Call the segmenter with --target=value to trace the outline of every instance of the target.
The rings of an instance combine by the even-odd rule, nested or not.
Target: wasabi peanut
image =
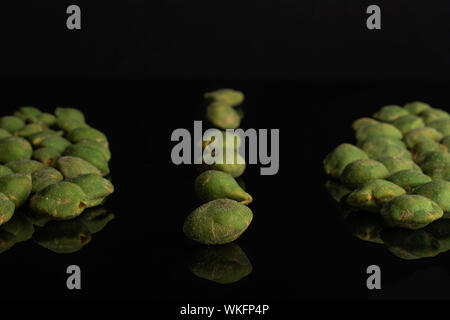
[[[56,161],[56,168],[63,174],[66,179],[74,178],[80,175],[92,173],[101,175],[101,172],[95,166],[88,162],[80,158],[76,157],[67,156],[63,156]]]
[[[428,104],[423,102],[416,101],[414,101],[404,105],[405,110],[409,112],[410,114],[414,115],[418,115],[424,111],[431,108],[432,107]]]
[[[206,112],[206,116],[209,122],[215,127],[222,129],[234,129],[238,128],[240,124],[241,118],[238,113],[234,108],[229,105],[219,102],[215,102],[210,104],[207,108]]]
[[[15,206],[18,207],[22,205],[27,199],[31,192],[32,186],[31,174],[26,174],[18,173],[16,174],[12,174],[0,177],[0,192],[6,195],[10,200],[14,202]]]
[[[324,166],[325,172],[333,177],[337,178],[340,177],[343,171],[347,165],[357,160],[368,159],[368,155],[364,151],[357,147],[348,143],[344,143],[335,148],[331,153],[327,155],[323,162]]]
[[[98,205],[103,202],[104,199],[114,192],[114,187],[110,181],[97,174],[84,174],[71,179],[66,179],[67,182],[71,182],[77,185],[82,189],[86,196],[86,202],[88,207],[92,207]]]
[[[20,137],[11,136],[6,138],[0,139],[0,163],[4,164],[10,162],[18,160],[30,160],[33,151],[30,143],[26,140]]]
[[[74,183],[62,181],[54,184],[52,184],[41,190],[32,197],[30,201],[30,208],[38,213],[48,215],[55,219],[62,220],[72,219],[82,213],[84,209],[88,207],[87,200],[88,200],[86,195],[80,187]]]
[[[393,183],[386,180],[380,179],[376,179],[368,182],[364,184],[361,188],[354,191],[347,197],[347,203],[351,206],[361,208],[367,211],[374,212],[379,212],[381,208],[384,204],[397,197],[406,193],[406,191],[401,187]]]
[[[59,171],[54,168],[45,166],[45,167],[33,172],[32,175],[32,192],[34,193],[38,192],[48,186],[52,184],[54,184],[64,180],[63,176]]]
[[[244,191],[230,174],[224,172],[213,170],[209,170],[200,174],[195,181],[195,191],[198,197],[205,202],[217,199],[226,198],[238,201],[243,204],[248,204],[252,202],[252,198],[251,195]]]
[[[1,128],[11,133],[13,133],[20,130],[25,126],[25,122],[20,118],[13,116],[4,116],[0,118],[0,128]]]
[[[81,122],[85,122],[85,117],[83,113],[79,110],[75,108],[69,108],[57,107],[55,110],[55,115],[57,119],[68,119],[77,121]]]
[[[403,108],[397,105],[388,105],[383,107],[377,112],[373,115],[374,118],[380,121],[387,122],[392,122],[399,118],[403,116],[409,115],[409,112]]]
[[[231,106],[236,106],[240,104],[244,101],[244,94],[241,92],[236,90],[230,89],[220,89],[215,91],[204,93],[204,97],[206,101],[223,103],[228,105]]]
[[[186,219],[183,226],[183,231],[187,237],[195,241],[205,244],[223,244],[231,242],[235,240],[247,229],[253,218],[251,210],[246,206],[236,201],[228,199],[217,199],[204,204],[192,212]]]
[[[443,216],[443,211],[438,204],[426,197],[419,195],[402,195],[395,198],[382,207],[381,214],[389,225],[409,229],[419,229],[440,218]]]
[[[370,159],[364,159],[360,160],[357,160],[353,162],[346,166],[340,178],[341,181],[345,184],[352,187],[359,187],[363,185],[367,182],[376,179],[383,179],[389,177],[389,172],[387,168],[380,162]]]

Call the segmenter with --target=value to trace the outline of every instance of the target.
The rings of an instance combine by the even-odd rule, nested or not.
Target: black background
[[[404,1],[392,3],[378,2],[382,9],[382,30],[368,31],[365,26],[367,1],[302,1],[229,1],[225,2],[130,1],[126,3],[80,4],[83,16],[81,32],[65,29],[66,3],[53,4],[19,3],[2,9],[2,50],[0,104],[4,115],[23,105],[35,105],[48,112],[58,105],[79,107],[85,112],[89,123],[107,134],[113,154],[111,169],[116,192],[107,204],[117,217],[83,249],[73,255],[57,255],[31,242],[19,244],[0,256],[2,274],[9,274],[2,282],[1,297],[66,298],[144,298],[182,301],[228,299],[308,299],[449,298],[448,254],[421,261],[404,261],[391,255],[385,248],[358,240],[346,230],[334,203],[323,188],[322,158],[337,144],[352,140],[351,122],[358,117],[370,115],[382,105],[419,99],[448,110],[449,43],[448,4],[438,0],[432,3]],[[256,216],[249,229],[237,242],[253,263],[253,274],[234,284],[221,285],[197,278],[186,268],[185,257],[192,244],[180,231],[184,218],[198,204],[193,193],[194,167],[172,165],[170,158],[172,131],[177,128],[193,129],[193,121],[202,119],[202,92],[222,87],[232,87],[246,92],[244,128],[279,128],[281,133],[281,166],[277,176],[259,176],[259,166],[249,166],[243,178],[255,200],[250,206]],[[67,291],[65,268],[72,263],[80,265],[83,276],[83,290],[76,292]],[[371,263],[381,266],[383,291],[367,291],[365,270]]]
[[[345,79],[362,80],[410,79],[423,80],[448,80],[450,46],[448,42],[450,6],[446,0],[426,1],[379,1],[325,0],[321,1],[269,0],[230,1],[130,0],[125,3],[108,1],[80,1],[36,2],[19,0],[9,4],[3,4],[0,18],[2,41],[2,75],[10,77],[50,75],[54,76],[139,77],[152,78],[157,80],[179,78],[189,80],[206,78],[215,79],[230,78],[263,79],[341,80]],[[82,28],[79,32],[66,29],[66,7],[71,4],[78,4],[82,10]],[[382,8],[382,30],[371,31],[366,28],[366,8],[373,3]]]

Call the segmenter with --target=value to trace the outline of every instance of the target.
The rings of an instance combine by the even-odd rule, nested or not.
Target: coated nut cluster
[[[450,115],[445,110],[434,108],[424,102],[411,102],[402,107],[397,105],[386,105],[370,117],[360,118],[353,122],[357,144],[344,143],[336,147],[323,161],[325,173],[333,179],[326,182],[326,187],[333,198],[355,213],[359,210],[375,213],[370,218],[358,219],[364,227],[355,228],[355,223],[351,223],[352,228],[366,240],[386,244],[396,255],[409,259],[433,256],[441,252],[449,250],[450,226],[445,219],[450,217],[450,124]],[[448,226],[446,236],[442,236],[442,228],[436,225]],[[439,236],[429,230],[441,230]]]
[[[20,107],[13,115],[0,117],[0,240],[0,250],[8,249],[13,243],[32,238],[39,243],[44,243],[56,251],[69,252],[67,243],[74,240],[68,235],[73,234],[79,243],[87,243],[90,236],[89,228],[77,218],[88,208],[86,216],[97,216],[100,211],[93,208],[102,205],[109,195],[113,193],[114,188],[110,180],[104,177],[110,174],[108,163],[111,157],[107,137],[101,132],[86,123],[84,114],[79,109],[57,107],[52,114],[44,112],[33,106]],[[55,240],[47,235],[52,228],[68,234]],[[34,226],[45,227],[34,234]],[[91,221],[87,217],[84,221]],[[82,228],[76,226],[83,224]]]

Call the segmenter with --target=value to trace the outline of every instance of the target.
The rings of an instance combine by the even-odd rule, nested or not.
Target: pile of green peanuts
[[[109,177],[109,163],[111,155],[107,138],[103,133],[87,124],[83,113],[79,109],[57,107],[53,114],[44,112],[35,107],[25,105],[11,115],[0,117],[0,248],[10,248],[9,244],[36,236],[35,242],[42,243],[47,224],[55,230],[64,225],[61,229],[73,234],[74,227],[68,227],[82,224],[77,219],[85,210],[102,205],[114,189]],[[15,228],[10,225],[20,225],[20,230],[27,230],[26,236],[9,232]],[[82,232],[83,244],[89,237],[89,232]],[[43,229],[34,233],[34,225]],[[55,241],[61,245],[64,246],[64,241]],[[68,224],[67,220],[74,220]],[[29,220],[30,224],[24,223]]]
[[[326,188],[334,199],[344,205],[350,211],[366,211],[378,215],[382,221],[384,228],[403,229],[402,234],[410,234],[414,231],[422,230],[443,219],[450,218],[450,137],[450,114],[444,110],[435,108],[423,102],[410,102],[403,106],[393,105],[384,106],[374,114],[372,118],[364,117],[353,122],[356,140],[356,144],[342,143],[327,155],[323,162],[325,173],[333,178],[326,182]],[[375,238],[378,242],[383,239]]]
[[[242,92],[231,89],[222,89],[206,93],[204,97],[207,104],[206,111],[206,118],[209,124],[214,128],[222,130],[224,139],[221,148],[224,152],[224,158],[233,160],[233,163],[213,164],[209,165],[202,160],[202,164],[197,166],[199,173],[195,181],[194,186],[196,195],[203,204],[188,215],[184,221],[183,232],[189,238],[204,245],[220,245],[214,246],[200,247],[194,251],[189,260],[189,269],[197,276],[220,283],[229,283],[237,281],[252,272],[252,265],[240,247],[232,243],[246,231],[253,218],[253,212],[246,206],[254,200],[251,195],[244,190],[245,186],[239,178],[244,172],[246,168],[245,162],[238,164],[236,159],[240,156],[238,152],[240,140],[238,135],[225,135],[225,129],[238,129],[244,113],[236,107],[244,101],[244,96]],[[215,140],[200,141],[203,150]]]

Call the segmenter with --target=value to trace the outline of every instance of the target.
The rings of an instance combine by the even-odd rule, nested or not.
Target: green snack
[[[377,179],[366,182],[361,188],[354,191],[347,197],[347,203],[351,206],[361,208],[368,211],[373,212],[379,212],[381,207],[386,203],[397,197],[406,193],[406,191],[401,187],[391,182],[381,179]]]
[[[406,145],[402,140],[390,137],[384,136],[373,136],[372,137],[368,137],[368,138],[357,142],[357,147],[361,148],[366,145],[374,145],[374,147],[381,144],[381,145],[386,144],[392,145],[392,144],[405,149],[408,147]]]
[[[234,108],[226,104],[220,103],[215,102],[207,106],[206,113],[206,117],[211,124],[215,127],[222,129],[235,129],[239,127],[241,119],[239,115]]]
[[[359,144],[362,150],[367,153],[370,158],[375,159],[383,158],[388,157],[399,157],[407,159],[412,159],[412,154],[405,148],[400,140],[390,139],[386,139],[380,136],[369,138],[364,140]]]
[[[403,188],[408,192],[412,191],[416,188],[433,180],[430,177],[417,170],[401,170],[388,177],[387,180],[388,180],[398,185]]]
[[[421,128],[425,126],[425,124],[421,118],[417,116],[409,114],[396,119],[392,124],[402,132],[402,134],[405,134],[410,131],[414,129]]]
[[[61,155],[59,151],[54,149],[54,148],[49,147],[45,147],[43,148],[39,148],[33,151],[32,158],[35,160],[39,161],[44,164],[48,166],[54,166],[57,160]]]
[[[345,221],[348,228],[353,235],[362,240],[371,242],[376,243],[383,244],[383,241],[380,236],[381,231],[385,228],[384,222],[380,215],[376,214],[361,212],[353,213],[348,216]]]
[[[81,122],[85,122],[85,118],[83,113],[79,110],[74,108],[69,108],[57,107],[55,110],[55,114],[58,119],[68,119],[77,121]]]
[[[62,220],[71,219],[80,215],[87,206],[86,200],[86,196],[80,186],[70,182],[63,181],[55,184],[52,184],[38,192],[31,198],[30,205],[32,210],[40,214],[46,214],[57,220]]]
[[[1,226],[1,229],[10,233],[15,236],[15,242],[22,242],[31,239],[35,229],[33,225],[23,214],[19,212],[15,212],[12,218],[8,222]]]
[[[396,139],[402,139],[403,137],[402,133],[394,126],[390,124],[384,123],[380,123],[376,124],[360,127],[356,132],[356,137],[358,141],[364,140],[370,137],[379,136],[383,136],[390,137]]]
[[[383,107],[380,110],[374,114],[373,117],[378,120],[385,122],[392,122],[397,119],[403,116],[405,116],[409,114],[409,112],[403,108],[397,105],[388,105]]]
[[[87,174],[92,173],[101,175],[101,173],[95,166],[88,162],[80,158],[68,156],[64,156],[59,158],[56,162],[56,167],[63,175],[66,179],[73,178],[83,174]]]
[[[428,198],[432,200],[439,205],[444,212],[450,212],[450,182],[443,180],[435,180],[428,183],[422,185],[415,189],[414,193]]]
[[[15,131],[15,135],[26,138],[31,136],[46,129],[42,124],[35,123],[32,123],[25,125],[23,128],[16,132]]]
[[[241,92],[236,90],[230,89],[221,89],[205,93],[204,96],[205,100],[209,101],[210,102],[217,102],[229,105],[230,106],[236,106],[240,104],[244,101],[244,94]]]
[[[344,143],[335,148],[333,151],[326,156],[323,162],[325,172],[335,178],[339,178],[347,165],[357,160],[368,159],[368,155],[364,151],[353,145],[346,143]]]
[[[29,116],[37,117],[38,116],[42,113],[38,108],[31,106],[24,106],[19,109],[19,112],[24,115]]]
[[[381,214],[390,226],[396,226],[409,229],[419,229],[440,218],[443,216],[443,210],[433,201],[425,197],[418,195],[402,195],[395,198],[382,207]]]
[[[44,167],[32,173],[32,192],[34,193],[38,192],[43,189],[52,184],[58,183],[64,179],[63,175],[57,170],[51,167]]]
[[[40,142],[39,146],[42,147],[49,147],[54,149],[61,153],[62,153],[72,144],[68,140],[62,137],[55,135],[47,137],[42,141]]]
[[[450,115],[445,111],[440,109],[432,108],[430,109],[424,110],[424,111],[420,113],[420,117],[422,117],[426,125],[428,125],[432,122],[436,120],[447,118],[450,118]]]
[[[376,120],[371,118],[365,117],[355,120],[352,124],[352,127],[354,131],[356,131],[360,128],[368,125],[377,124],[380,122]]]
[[[327,180],[325,184],[325,187],[331,196],[336,202],[340,202],[344,197],[352,192],[353,191],[344,185],[336,181],[331,180]]]
[[[195,191],[197,195],[201,200],[206,202],[217,199],[226,198],[234,200],[246,205],[252,202],[252,197],[242,189],[233,177],[229,174],[224,172],[213,170],[209,170],[200,174],[195,181]]]
[[[371,180],[378,179],[383,179],[389,176],[389,172],[387,168],[381,163],[375,160],[369,159],[362,159],[353,162],[346,166],[340,178],[343,183],[349,186],[353,187],[357,187],[361,186],[367,182]]]
[[[81,128],[89,128],[89,125],[81,121],[70,119],[64,118],[62,119],[57,119],[56,124],[56,126],[65,131],[66,132],[70,132],[76,129]]]
[[[192,212],[186,219],[183,226],[183,231],[187,237],[195,241],[205,244],[223,244],[231,242],[237,239],[248,227],[252,220],[253,216],[252,212],[247,206],[243,205],[236,201],[228,199],[217,199],[204,204]]]
[[[0,128],[0,139],[4,139],[3,138],[11,136],[11,133],[4,129]]]
[[[113,213],[109,213],[105,208],[91,208],[84,211],[79,217],[79,218],[89,231],[90,234],[94,234],[100,231],[115,217]]]
[[[380,162],[388,169],[390,175],[391,175],[399,171],[406,170],[415,170],[420,172],[422,171],[420,167],[413,161],[409,159],[404,158],[392,157],[383,157],[376,159]]]
[[[425,159],[427,155],[434,151],[442,151],[447,152],[448,150],[446,146],[439,143],[432,139],[424,137],[419,142],[415,144],[412,150],[412,151],[414,155],[414,160],[419,164]]]
[[[0,225],[2,225],[9,221],[12,217],[14,213],[15,209],[15,205],[13,201],[11,201],[9,197],[5,194],[0,192]]]
[[[18,161],[13,161],[6,164],[7,167],[11,169],[14,173],[18,173],[31,174],[45,166],[40,162],[33,160],[16,160]]]
[[[13,201],[16,207],[20,207],[27,199],[31,192],[32,184],[30,175],[20,173],[16,173],[0,177],[0,192],[4,194],[12,201]]]
[[[229,244],[217,246],[198,246],[190,251],[188,259],[188,268],[194,275],[207,280],[222,284],[227,284],[234,283],[251,274],[253,268],[250,261],[242,249],[237,245],[233,243],[229,243]]]
[[[72,145],[68,147],[64,153],[65,156],[69,156],[76,157],[83,159],[90,163],[100,170],[101,174],[104,176],[109,174],[110,170],[107,161],[101,152],[99,152],[94,149],[88,147],[84,147],[76,144],[77,145]]]
[[[53,136],[57,136],[59,135],[57,131],[51,129],[47,129],[42,131],[41,131],[32,135],[26,138],[31,142],[31,144],[34,146],[39,146],[42,141],[48,137]]]
[[[29,142],[24,139],[19,137],[11,136],[12,137],[7,137],[0,140],[0,163],[6,163],[18,160],[30,160],[32,153],[32,148]]]
[[[36,117],[36,122],[39,123],[40,123],[48,127],[53,126],[56,122],[56,117],[53,115],[49,113],[42,113]]]
[[[114,192],[114,187],[110,181],[97,174],[84,174],[71,179],[67,179],[66,181],[71,182],[78,185],[82,189],[86,196],[86,201],[89,207],[95,206],[102,202],[104,198],[108,196]]]
[[[42,228],[37,230],[33,236],[33,240],[38,244],[56,253],[61,254],[72,253],[78,251],[91,241],[91,236],[88,229],[80,219],[73,219],[75,220],[63,221],[52,221],[48,223]]]
[[[75,146],[92,149],[102,154],[106,161],[110,161],[111,157],[111,153],[108,147],[103,144],[103,143],[88,139],[85,139],[78,142],[73,146]]]
[[[0,165],[0,177],[1,177],[14,173],[9,167],[2,165]]]
[[[23,121],[32,123],[37,122],[37,117],[41,114],[40,110],[34,107],[29,106],[25,106],[20,108],[19,111],[15,112],[14,115],[15,116],[23,120]]]
[[[433,128],[427,127],[422,128],[414,129],[405,134],[404,141],[408,147],[409,148],[411,148],[415,146],[415,144],[428,138],[433,140],[436,141],[440,141],[443,137],[443,135],[439,132]]]
[[[424,111],[431,108],[432,107],[428,104],[423,102],[415,101],[414,101],[404,105],[404,107],[409,113],[414,115],[418,115]]]
[[[0,128],[1,128],[11,133],[13,133],[21,129],[25,126],[25,122],[21,119],[17,117],[13,116],[4,116],[0,118]]]
[[[47,127],[44,125],[40,123],[30,123],[28,124],[27,124],[21,129],[15,132],[14,135],[19,136],[24,138],[28,138],[40,132],[47,130]]]
[[[427,154],[423,161],[420,162],[420,165],[424,173],[431,175],[432,174],[437,171],[439,171],[450,165],[450,155],[448,152],[438,151],[428,152]]]
[[[432,234],[427,232],[424,230],[407,230],[399,228],[392,228],[390,229],[386,229],[381,232],[381,237],[390,252],[401,259],[410,260],[436,256],[440,251],[440,246],[439,242]]]
[[[76,143],[86,139],[94,140],[103,144],[108,147],[108,142],[106,137],[103,133],[96,129],[92,128],[78,128],[69,132],[67,137],[71,142]]]
[[[436,120],[429,123],[428,126],[433,128],[445,136],[450,135],[450,118],[445,118],[437,120]]]

